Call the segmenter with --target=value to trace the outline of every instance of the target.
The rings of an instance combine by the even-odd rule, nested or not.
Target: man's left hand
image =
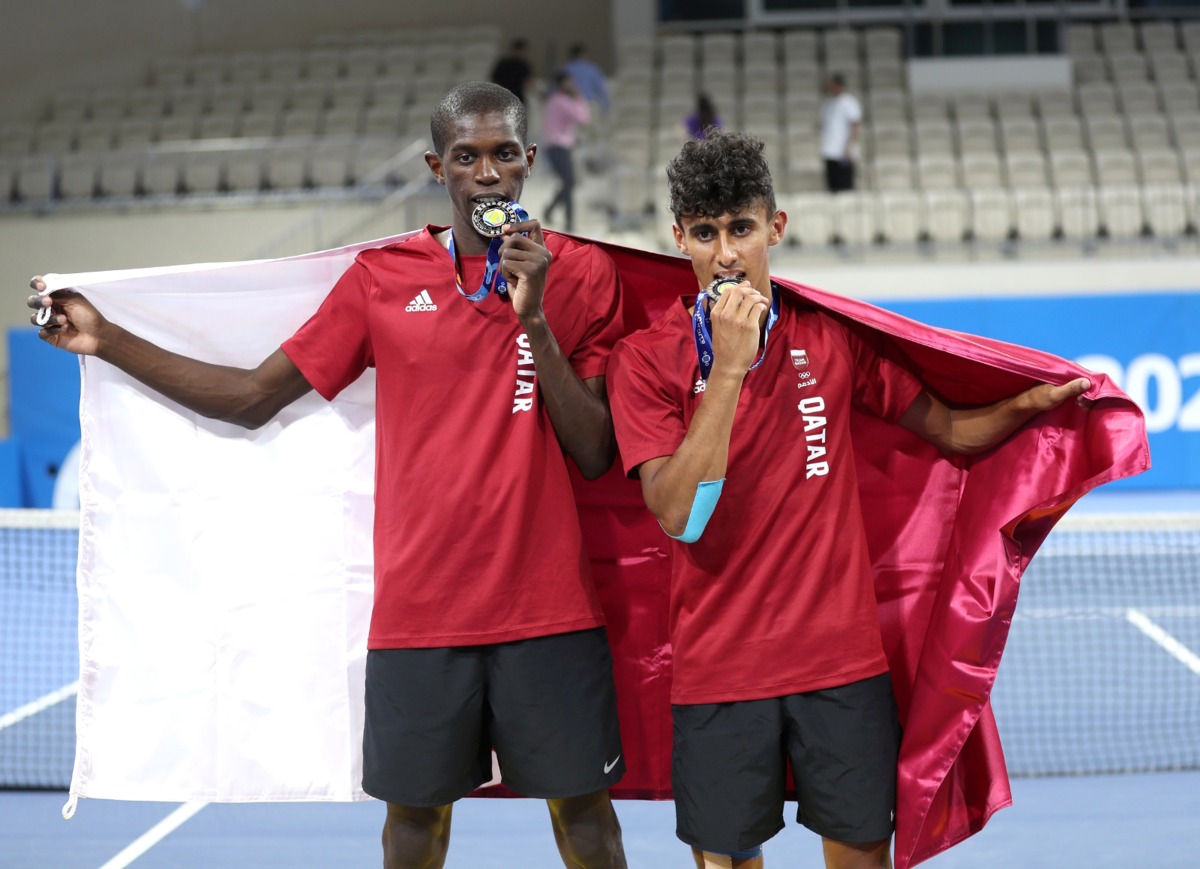
[[[1092,387],[1089,378],[1081,377],[1062,385],[1042,384],[1031,388],[1025,392],[1024,397],[1028,407],[1035,412],[1040,412],[1049,410],[1072,398],[1076,398],[1078,404],[1083,407],[1088,408],[1094,404],[1093,400],[1084,397],[1083,393]]]

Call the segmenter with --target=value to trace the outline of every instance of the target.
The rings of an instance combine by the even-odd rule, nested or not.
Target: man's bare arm
[[[245,369],[203,362],[165,350],[107,320],[80,293],[61,289],[46,296],[36,295],[30,297],[28,305],[38,311],[50,306],[52,313],[44,325],[37,322],[37,313],[31,319],[42,328],[38,337],[54,346],[80,355],[93,355],[115,366],[166,397],[205,417],[234,423],[247,428],[258,428],[270,420],[282,409],[308,392],[312,388],[294,363],[280,350],[276,350],[254,369]],[[37,291],[45,288],[41,278],[34,278],[30,285]]]
[[[983,407],[962,409],[950,408],[927,391],[922,391],[900,420],[902,425],[939,447],[944,453],[965,455],[979,453],[999,444],[1020,426],[1039,413],[1053,408],[1070,398],[1078,398],[1092,385],[1087,378],[1078,378],[1063,385],[1040,384],[1011,397]]]

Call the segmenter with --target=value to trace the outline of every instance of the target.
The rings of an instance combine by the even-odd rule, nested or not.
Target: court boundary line
[[[0,716],[0,731],[17,724],[78,693],[79,681],[77,680],[53,691],[10,712]]]
[[[144,833],[111,859],[103,864],[99,869],[124,869],[173,832],[210,803],[204,802],[189,802],[180,806]]]
[[[1126,612],[1126,619],[1139,630],[1195,674],[1200,676],[1200,656],[1193,652],[1184,644],[1139,610],[1131,607]]]

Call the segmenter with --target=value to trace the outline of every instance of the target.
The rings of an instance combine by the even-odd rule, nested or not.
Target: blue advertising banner
[[[928,324],[991,337],[1040,349],[1078,362],[1083,367],[1110,375],[1145,412],[1153,467],[1148,473],[1112,484],[1113,488],[1172,489],[1200,487],[1200,292],[1181,292],[1128,295],[1086,295],[961,299],[941,301],[879,301],[880,306]]]

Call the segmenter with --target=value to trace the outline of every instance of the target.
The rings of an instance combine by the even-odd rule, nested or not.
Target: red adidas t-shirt
[[[783,292],[780,319],[772,328],[763,362],[744,381],[733,425],[725,487],[702,538],[692,545],[671,540],[672,566],[670,629],[674,653],[672,699],[674,704],[697,704],[768,698],[841,685],[886,671],[856,478],[850,428],[851,405],[891,420],[901,417],[922,388],[911,374],[834,319]],[[620,449],[627,474],[645,461],[675,453],[703,396],[691,318],[686,309],[695,296],[673,307],[650,327],[619,342],[607,380]]]
[[[314,315],[282,348],[322,396],[331,399],[373,365],[377,371],[375,593],[369,638],[369,648],[435,647],[502,642],[596,627],[604,623],[583,546],[567,465],[539,393],[531,354],[509,300],[492,293],[476,304],[460,295],[448,251],[429,228],[392,246],[362,252]],[[543,302],[548,324],[575,372],[583,379],[605,375],[610,348],[623,331],[618,278],[610,258],[598,248],[547,232],[546,243],[553,255]],[[476,290],[484,273],[485,257],[462,257],[464,286]]]

